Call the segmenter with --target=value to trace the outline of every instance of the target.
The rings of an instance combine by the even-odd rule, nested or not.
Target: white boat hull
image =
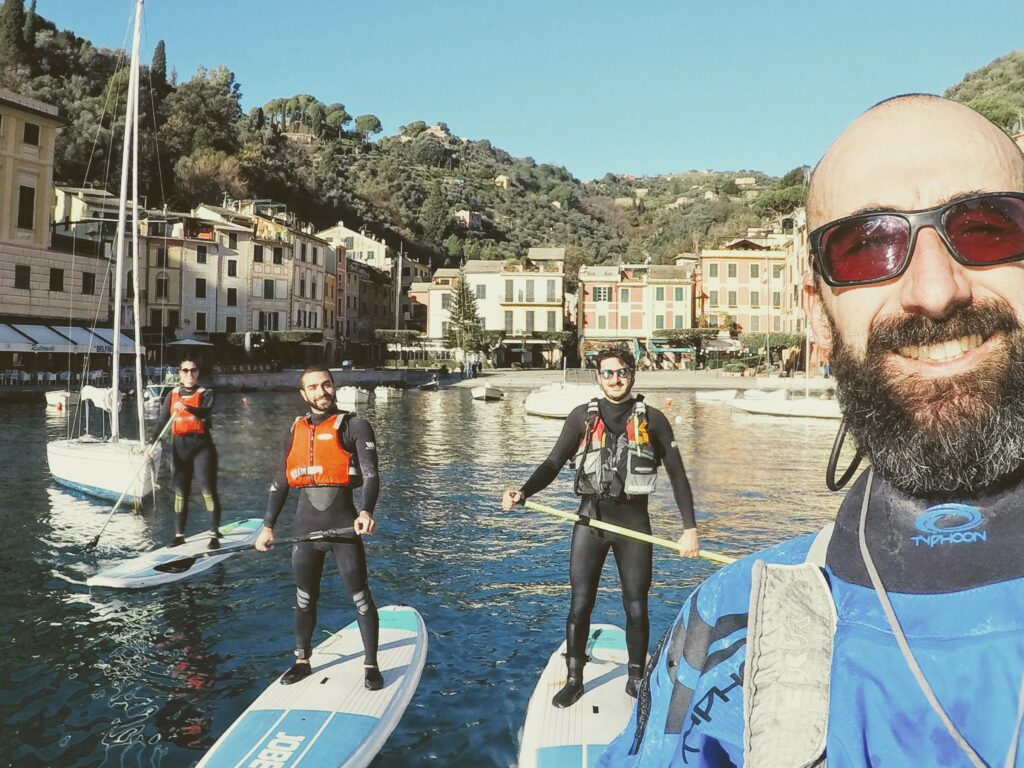
[[[495,387],[485,386],[473,387],[471,391],[472,397],[477,400],[482,400],[486,401],[491,400],[501,400],[504,396],[503,391]]]
[[[336,401],[348,404],[361,404],[368,403],[370,399],[370,393],[365,389],[347,386],[336,389]]]
[[[395,387],[377,387],[374,392],[376,401],[388,401],[398,399],[404,395],[403,390]]]
[[[603,393],[597,385],[579,385],[559,383],[543,387],[528,394],[525,401],[525,409],[528,414],[550,418],[566,418],[575,407],[587,403],[595,397],[603,397]]]
[[[695,396],[697,401],[706,402],[721,402],[733,400],[737,397],[738,390],[734,389],[724,389],[722,390],[700,390],[696,391]]]
[[[78,392],[71,392],[67,390],[56,390],[45,392],[47,406],[55,408],[59,410],[65,410],[70,406],[74,406],[80,403],[80,398]]]
[[[149,461],[144,460],[145,447],[139,441],[122,439],[115,443],[96,439],[80,438],[79,439],[54,441],[47,444],[47,457],[51,475],[58,484],[101,498],[116,500],[127,489],[125,502],[138,503],[153,490],[162,450],[159,445],[154,446]]]
[[[749,413],[779,416],[842,419],[842,414],[838,401],[834,399],[806,398],[801,398],[786,400],[770,398],[756,400],[737,399],[732,401],[732,406]]]

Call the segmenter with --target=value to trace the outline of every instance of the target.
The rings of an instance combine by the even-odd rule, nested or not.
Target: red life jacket
[[[286,474],[289,487],[298,488],[314,486],[360,486],[360,475],[357,462],[353,461],[353,455],[342,446],[340,437],[346,421],[354,414],[343,412],[314,426],[308,417],[297,417],[292,428],[292,440],[286,461]]]
[[[176,411],[177,404],[181,403],[186,406],[198,408],[200,405],[204,388],[199,388],[191,395],[183,397],[180,393],[180,387],[175,387],[171,392],[170,407],[173,422],[172,435],[203,434],[207,432],[203,420],[193,414],[186,407]]]

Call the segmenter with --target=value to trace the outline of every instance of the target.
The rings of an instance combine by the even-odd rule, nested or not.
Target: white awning
[[[18,324],[0,324],[0,352],[99,353],[107,354],[112,351],[112,329],[89,329],[79,326]],[[131,338],[122,333],[120,337],[120,352],[125,353],[134,353],[135,346]]]

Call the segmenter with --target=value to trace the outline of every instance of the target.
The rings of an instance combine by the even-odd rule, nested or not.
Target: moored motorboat
[[[424,383],[417,386],[417,389],[424,391],[437,391],[439,388],[439,382],[437,377],[435,374],[430,381]]]
[[[695,394],[696,400],[703,402],[723,402],[732,400],[736,398],[738,390],[734,389],[721,389],[717,390],[698,390]]]
[[[485,385],[481,385],[470,389],[473,399],[486,401],[491,400],[501,400],[504,396],[504,392],[496,387]]]
[[[529,393],[526,398],[524,406],[528,414],[550,418],[566,418],[573,409],[579,405],[584,404],[596,397],[602,397],[603,393],[596,384],[584,384],[564,382],[551,383]]]
[[[838,400],[830,398],[810,397],[802,397],[787,399],[769,397],[754,400],[738,399],[731,401],[732,406],[748,413],[778,416],[841,419],[842,415]]]
[[[401,398],[404,394],[401,388],[390,386],[377,386],[374,391],[375,398],[378,402],[395,400]]]
[[[344,386],[336,389],[336,398],[338,402],[349,404],[361,404],[368,403],[371,397],[371,393],[367,390],[360,387],[350,386]]]
[[[80,401],[79,393],[66,390],[54,390],[45,392],[45,397],[47,406],[53,408],[66,411],[69,407],[77,405]]]

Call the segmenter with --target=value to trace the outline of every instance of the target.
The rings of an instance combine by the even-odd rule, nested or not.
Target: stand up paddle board
[[[519,768],[587,768],[595,765],[607,746],[627,725],[635,700],[625,692],[628,658],[623,630],[615,626],[602,624],[591,626],[586,652],[590,659],[584,667],[584,693],[576,703],[566,708],[555,708],[550,700],[566,683],[565,641],[551,656],[529,701],[519,757]]]
[[[207,557],[210,532],[205,532],[188,537],[183,544],[172,547],[163,547],[124,561],[87,579],[86,584],[91,587],[106,587],[131,589],[148,587],[180,580],[213,567],[233,554],[227,552],[213,556]],[[262,518],[250,518],[230,522],[219,529],[221,533],[220,548],[224,550],[254,544],[262,525]]]
[[[241,766],[280,766],[284,768],[360,768],[370,764],[398,723],[418,684],[426,660],[427,638],[423,620],[414,608],[407,606],[387,606],[379,609],[380,625],[378,660],[385,687],[377,692],[364,688],[363,648],[357,623],[353,622],[313,649],[311,675],[291,685],[283,685],[276,679],[230,727],[196,768],[223,768]]]

